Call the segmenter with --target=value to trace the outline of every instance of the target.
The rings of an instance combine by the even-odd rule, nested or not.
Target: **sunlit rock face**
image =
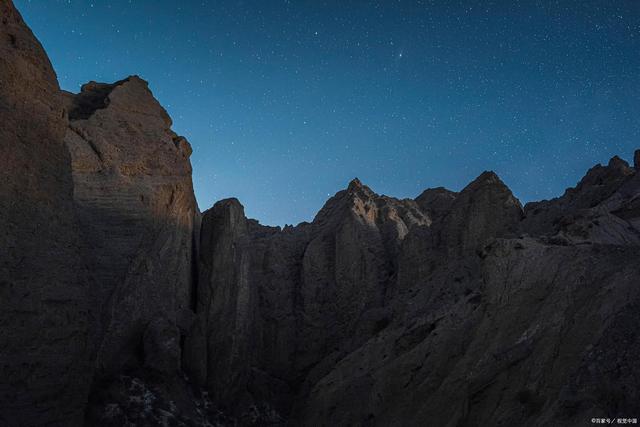
[[[98,328],[97,377],[108,377],[144,363],[143,335],[157,332],[145,330],[158,322],[169,322],[185,333],[191,322],[194,237],[199,215],[193,192],[189,159],[191,148],[187,141],[170,130],[171,119],[151,94],[146,82],[136,76],[111,84],[87,83],[77,95],[65,93],[66,105],[70,119],[65,141],[71,155],[74,186],[74,197],[83,232],[85,247],[96,285],[94,290],[98,303]],[[175,340],[175,349],[166,351],[179,351],[180,335]]]
[[[84,267],[78,234],[79,228],[73,208],[73,193],[70,159],[63,141],[67,120],[55,74],[44,51],[9,0],[0,0],[0,425],[78,425],[82,420],[88,387],[91,376],[90,355],[93,338],[90,334],[89,308],[90,283]]]

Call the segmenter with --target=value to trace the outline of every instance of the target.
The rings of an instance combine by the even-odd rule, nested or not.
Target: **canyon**
[[[60,90],[49,58],[10,0],[0,0],[2,23],[0,31],[0,201],[0,426],[46,426],[411,425],[586,425],[593,418],[638,417],[640,405],[640,149],[634,153],[633,165],[618,157],[590,169],[578,184],[556,199],[522,204],[494,172],[484,172],[459,192],[430,188],[412,200],[379,195],[356,178],[329,199],[311,222],[282,228],[265,226],[247,217],[239,200],[225,199],[201,213],[193,193],[190,143],[171,129],[172,121],[141,78],[135,75],[114,83],[88,82],[77,95]]]

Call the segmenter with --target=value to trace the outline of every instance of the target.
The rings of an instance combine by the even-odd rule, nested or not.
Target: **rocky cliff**
[[[193,378],[211,390],[213,399],[234,413],[239,407],[252,409],[240,415],[250,418],[255,411],[277,420],[289,411],[291,403],[309,372],[330,360],[336,359],[363,343],[387,316],[386,304],[396,269],[395,260],[402,240],[412,226],[429,224],[430,220],[413,200],[400,200],[376,195],[355,179],[347,189],[336,194],[318,214],[313,223],[281,229],[261,226],[255,221],[246,219],[241,205],[234,199],[221,201],[203,215],[196,329],[188,339]]]
[[[198,222],[198,212],[191,183],[190,144],[170,130],[171,120],[149,91],[147,83],[135,76],[113,84],[88,83],[78,95],[65,94],[69,120],[65,141],[71,155],[75,199],[90,267],[96,282],[95,292],[100,307],[98,333],[99,345],[97,360],[100,375],[110,375],[139,362],[139,338],[151,321],[163,319],[184,331],[188,329],[191,315],[194,224]]]
[[[635,153],[633,167],[618,157],[591,169],[577,185],[555,199],[522,205],[495,173],[484,172],[459,193],[440,188],[426,190],[414,200],[379,195],[356,179],[327,202],[312,222],[281,228],[264,226],[246,216],[238,199],[222,200],[201,215],[192,191],[189,143],[171,130],[171,120],[142,79],[134,76],[115,83],[87,83],[77,95],[60,91],[47,57],[9,0],[0,0],[2,15],[0,46],[1,225],[0,280],[0,426],[300,425],[583,425],[595,417],[633,417],[640,413],[640,339],[640,151]]]
[[[93,338],[90,334],[89,297],[90,283],[82,257],[78,223],[73,206],[73,188],[70,159],[63,140],[67,124],[67,118],[55,74],[44,51],[11,3],[4,0],[0,3],[0,227],[0,371],[0,425],[54,425],[79,424],[82,420],[91,373],[90,356]]]
[[[528,207],[525,217],[510,192],[493,174],[483,174],[454,198],[449,212],[430,226],[411,230],[402,243],[395,296],[388,305],[393,314],[384,329],[339,361],[295,403],[295,417],[301,424],[313,424],[314,420],[333,423],[389,425],[401,420],[404,425],[580,425],[604,414],[634,413],[640,410],[634,382],[640,372],[634,360],[638,355],[634,326],[638,321],[640,247],[630,243],[638,234],[637,221],[640,211],[629,208],[622,219],[619,206],[633,206],[640,195],[636,172],[625,166],[623,178],[603,198],[605,182],[581,186],[583,194],[599,194],[584,203],[604,217],[612,216],[611,222],[592,226],[593,233],[573,242],[562,229],[544,228],[534,236]],[[571,207],[563,212],[565,227],[579,226],[584,219]],[[616,235],[619,220],[624,223],[627,240],[601,241],[601,235]],[[565,198],[552,201],[538,215],[564,210]],[[609,166],[596,168],[603,174],[620,176],[616,159]]]
[[[94,379],[89,418],[90,423],[102,423],[106,408],[115,424],[139,409],[128,407],[130,396],[121,387],[131,387],[130,381],[139,381],[143,388],[152,387],[150,374],[159,375],[172,386],[159,387],[166,392],[184,387],[181,377],[182,344],[193,323],[195,298],[194,287],[195,255],[200,217],[192,187],[189,143],[171,130],[171,119],[153,96],[145,81],[135,76],[112,84],[88,82],[78,94],[64,93],[69,119],[65,142],[70,153],[76,209],[81,227],[86,261],[95,280],[94,299],[96,349]],[[158,412],[163,408],[150,406],[147,422],[160,421]],[[180,410],[190,412],[191,417],[199,418],[189,401]]]
[[[214,399],[246,423],[257,418],[273,422],[286,418],[292,425],[539,425],[583,425],[586,420],[614,413],[636,413],[640,408],[634,382],[640,373],[634,325],[638,324],[640,269],[639,225],[640,173],[617,157],[606,166],[595,166],[577,186],[558,199],[522,206],[496,174],[486,171],[459,193],[439,189],[427,190],[414,201],[379,196],[356,180],[328,202],[312,223],[280,230],[261,226],[245,218],[238,200],[224,200],[203,215],[199,295],[207,297],[197,307],[200,326],[190,338],[197,342],[197,377],[213,392]]]

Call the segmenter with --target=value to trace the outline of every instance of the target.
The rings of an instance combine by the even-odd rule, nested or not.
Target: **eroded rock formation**
[[[335,423],[389,425],[401,420],[403,425],[581,425],[588,419],[614,413],[635,413],[639,407],[635,385],[640,368],[633,360],[639,356],[634,325],[640,320],[637,311],[640,294],[640,248],[632,242],[638,234],[639,210],[626,209],[622,219],[619,206],[633,206],[640,195],[637,173],[615,159],[607,166],[594,168],[603,176],[615,176],[616,184],[598,180],[588,184],[591,171],[579,186],[585,206],[603,217],[614,216],[609,222],[601,221],[601,231],[572,240],[564,232],[583,220],[575,207],[566,208],[566,198],[545,202],[538,216],[563,211],[565,229],[541,228],[535,237],[528,207],[524,219],[508,190],[484,174],[456,197],[448,214],[427,229],[409,231],[401,251],[397,284],[398,294],[389,304],[394,316],[386,328],[334,365],[295,405],[295,419],[306,426],[319,419],[328,425]],[[624,222],[626,239],[602,241],[601,236],[618,236],[619,221]],[[460,252],[466,245],[474,251]],[[457,202],[467,192],[466,202]],[[519,230],[533,235],[515,235]]]
[[[268,414],[287,414],[292,399],[308,373],[327,357],[338,358],[364,342],[386,317],[385,301],[395,273],[394,261],[402,239],[412,226],[431,223],[414,201],[378,196],[355,179],[348,188],[329,200],[312,223],[283,229],[261,226],[256,222],[245,218],[242,206],[234,199],[219,202],[203,215],[197,312],[198,324],[189,340],[194,377],[212,391],[213,399],[234,411],[239,405]]]
[[[88,83],[78,95],[65,94],[70,119],[65,141],[71,153],[75,198],[89,261],[96,283],[96,294],[100,310],[98,331],[99,347],[97,356],[98,374],[108,376],[140,362],[141,339],[148,324],[162,318],[187,331],[191,321],[194,224],[198,222],[198,212],[192,188],[189,143],[170,130],[171,120],[149,91],[147,83],[136,76],[113,84]]]
[[[196,297],[194,287],[195,255],[200,218],[192,187],[189,143],[171,130],[171,119],[155,99],[144,80],[134,76],[112,84],[88,82],[77,95],[65,93],[65,101],[69,116],[69,125],[65,139],[71,158],[76,206],[89,267],[95,279],[94,298],[96,353],[94,379],[88,423],[95,424],[132,422],[153,424],[163,422],[163,413],[180,413],[181,422],[197,423],[202,418],[192,398],[183,397],[192,394],[181,373],[182,347],[195,316],[193,311]],[[124,384],[155,396],[165,394],[146,409],[130,405]],[[146,419],[135,411],[149,412]]]
[[[11,3],[4,0],[0,2],[0,310],[0,425],[56,425],[77,424],[82,421],[91,374],[90,358],[91,346],[88,293],[90,284],[82,261],[76,216],[73,209],[71,168],[68,153],[63,142],[67,121],[55,74],[44,51]]]
[[[640,296],[640,223],[640,173],[617,157],[606,166],[595,166],[579,184],[558,199],[522,206],[496,175],[486,171],[458,194],[444,189],[427,190],[414,201],[379,196],[356,180],[330,200],[311,223],[278,230],[245,218],[238,200],[223,200],[204,214],[201,238],[198,325],[193,334],[195,377],[209,388],[215,401],[247,423],[286,421],[294,425],[523,425],[541,423],[580,425],[587,419],[613,413],[638,411],[636,379],[640,373],[634,328]]]

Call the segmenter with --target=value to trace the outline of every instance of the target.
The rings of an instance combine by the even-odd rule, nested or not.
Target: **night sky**
[[[427,187],[444,186],[457,191],[484,170],[495,170],[523,202],[558,196],[575,184],[588,168],[617,154],[629,161],[635,148],[640,148],[640,0],[484,1],[286,1],[64,0],[13,0],[49,53],[63,89],[78,92],[81,84],[91,80],[111,82],[135,73],[143,77],[173,118],[175,131],[187,137],[193,146],[194,186],[202,211],[219,199],[233,196],[242,200],[248,215],[270,225],[311,220],[324,201],[356,176],[378,193],[413,198]]]

